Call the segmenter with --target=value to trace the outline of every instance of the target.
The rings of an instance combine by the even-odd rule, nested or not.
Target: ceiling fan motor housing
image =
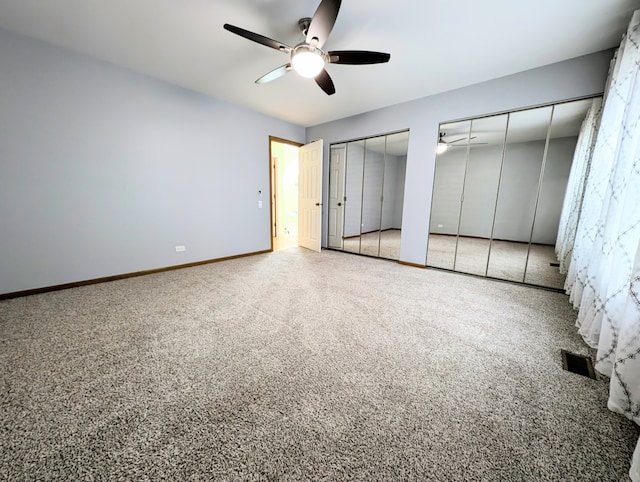
[[[299,18],[298,25],[303,35],[306,37],[312,19],[309,17],[305,17],[300,19]]]

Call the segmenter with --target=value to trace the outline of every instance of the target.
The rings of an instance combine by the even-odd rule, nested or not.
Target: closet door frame
[[[410,131],[408,128],[381,134],[330,143],[330,151],[335,146],[345,145],[345,180],[343,184],[344,213],[343,216],[343,236],[344,236],[347,219],[348,202],[354,202],[346,196],[347,180],[349,169],[350,156],[349,155],[349,146],[353,143],[361,142],[363,147],[362,160],[362,167],[360,191],[360,212],[358,232],[358,251],[345,249],[345,244],[343,238],[342,248],[331,246],[327,246],[328,249],[346,252],[351,254],[355,254],[372,257],[380,257],[381,249],[380,245],[381,243],[382,225],[384,204],[384,192],[386,172],[386,165],[388,157],[387,148],[388,137],[399,134],[407,134],[407,143]],[[362,236],[369,233],[363,231],[363,222],[365,189],[367,142],[374,139],[384,139],[384,149],[382,153],[382,173],[380,193],[378,197],[379,208],[380,212],[378,216],[378,237],[376,255],[362,253]],[[328,223],[332,222],[329,218]]]
[[[427,257],[425,265],[429,267],[489,278],[509,281],[518,284],[543,288],[563,292],[564,289],[527,282],[527,270],[529,266],[531,251],[545,173],[556,109],[558,106],[601,97],[602,93],[563,101],[545,104],[480,116],[443,122],[438,125],[441,133],[444,125],[469,122],[469,126],[467,138],[469,142],[473,134],[473,125],[476,120],[502,115],[507,115],[500,164],[500,172],[493,213],[491,229],[489,239],[489,250],[483,275],[468,273],[458,270],[458,256],[461,226],[465,192],[467,186],[468,166],[470,157],[471,145],[467,144],[462,177],[462,191],[458,215],[453,264],[451,269],[433,266],[429,266],[429,249],[427,245]],[[528,233],[527,248],[522,279],[518,281],[489,275],[492,249],[494,246],[496,230],[496,217],[498,213],[498,206],[503,177],[505,159],[507,152],[508,139],[511,116],[517,113],[547,108],[551,108],[548,124],[546,126],[546,134],[540,169],[533,204],[533,214]],[[431,192],[436,192],[435,184],[437,179],[435,171],[433,178],[434,185]],[[434,199],[432,198],[430,214],[433,214]],[[428,230],[431,236],[431,226]]]

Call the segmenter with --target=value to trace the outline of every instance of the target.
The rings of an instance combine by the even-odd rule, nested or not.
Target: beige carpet
[[[607,384],[563,371],[560,360],[560,349],[588,353],[574,327],[575,314],[560,293],[435,270],[411,268],[380,260],[331,251],[315,253],[297,247],[274,253],[0,302],[0,357],[2,372],[0,391],[0,480],[23,481],[58,480],[185,480],[294,481],[304,480],[567,481],[624,481],[637,435],[631,422],[607,410]]]
[[[400,246],[401,230],[388,230],[364,234],[360,236],[355,236],[344,239],[344,251],[395,260],[399,260]]]
[[[454,270],[460,272],[485,276],[559,289],[564,287],[564,277],[559,271],[558,267],[551,265],[557,262],[553,246],[532,244],[527,262],[528,244],[505,241],[493,241],[489,252],[489,240],[481,238],[460,237],[458,241],[457,255],[454,268],[454,255],[456,251],[456,236],[430,234],[427,258],[427,266]]]

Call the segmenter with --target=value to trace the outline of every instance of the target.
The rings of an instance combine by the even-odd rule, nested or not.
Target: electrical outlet
[[[186,246],[182,245],[178,245],[180,246],[175,246],[175,251],[178,252],[182,252],[186,251]]]

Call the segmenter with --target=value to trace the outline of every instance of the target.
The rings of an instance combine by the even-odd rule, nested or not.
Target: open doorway
[[[272,247],[274,251],[298,246],[298,222],[299,200],[299,148],[302,144],[270,136],[271,207],[271,223]]]

